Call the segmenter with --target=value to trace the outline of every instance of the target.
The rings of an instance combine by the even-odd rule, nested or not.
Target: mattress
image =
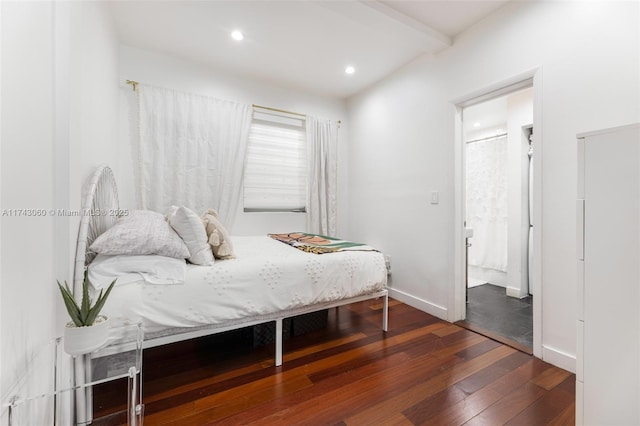
[[[340,300],[376,292],[386,288],[387,274],[383,253],[375,251],[349,251],[320,254],[307,253],[265,236],[237,236],[232,238],[236,259],[216,260],[212,266],[188,265],[186,280],[184,284],[152,284],[141,280],[114,287],[102,312],[109,317],[137,321],[141,320],[146,333],[158,333],[164,330],[179,328],[193,328],[232,322],[247,318],[267,315],[315,304]]]

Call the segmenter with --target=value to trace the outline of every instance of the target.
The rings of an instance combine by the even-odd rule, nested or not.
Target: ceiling
[[[207,65],[224,71],[297,90],[342,98],[349,97],[425,53],[437,53],[451,45],[457,35],[503,5],[509,0],[367,0],[318,0],[204,0],[140,1],[112,0],[111,5],[120,39],[123,44],[167,54]],[[236,29],[243,31],[245,38],[241,43],[232,39],[230,33]],[[355,67],[355,73],[348,75],[343,72],[348,65]]]

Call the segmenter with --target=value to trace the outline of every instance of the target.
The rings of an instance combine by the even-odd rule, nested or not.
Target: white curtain
[[[251,121],[252,107],[248,105],[153,86],[141,85],[139,89],[139,130],[141,202],[143,208],[164,213],[170,205],[185,205],[201,215],[208,208],[217,208],[221,222],[230,230],[240,206],[242,189],[244,160]]]
[[[467,161],[466,176],[466,213],[467,227],[472,228],[474,233],[468,255],[468,265],[478,266],[506,272],[507,264],[507,240],[508,218],[507,189],[507,136],[496,139],[470,143],[466,145],[466,157]]]
[[[337,212],[337,124],[328,120],[324,120],[313,117],[307,115],[306,124],[308,172],[307,211],[307,231],[335,237],[336,232]]]

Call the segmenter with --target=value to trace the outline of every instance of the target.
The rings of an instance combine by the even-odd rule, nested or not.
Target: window
[[[305,119],[293,115],[277,113],[265,110],[255,109],[250,131],[244,175],[244,212],[269,211],[286,211],[305,212],[306,204],[307,171],[305,138]]]

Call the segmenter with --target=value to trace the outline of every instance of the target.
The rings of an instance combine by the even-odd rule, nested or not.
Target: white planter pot
[[[108,342],[109,327],[107,317],[100,314],[92,326],[77,327],[73,322],[66,323],[64,334],[64,351],[73,356],[90,353],[100,348]]]

